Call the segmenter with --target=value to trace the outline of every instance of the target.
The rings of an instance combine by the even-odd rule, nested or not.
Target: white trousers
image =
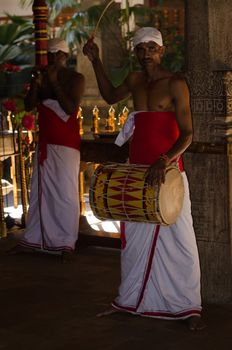
[[[38,153],[36,152],[35,156],[32,180],[31,185],[30,199],[28,217],[26,229],[20,245],[28,246],[32,248],[36,248],[50,252],[55,251],[73,250],[78,236],[79,222],[79,181],[80,151],[63,146],[55,145],[47,145],[47,157],[42,166],[38,164]]]
[[[175,224],[168,226],[163,226],[146,223],[125,223],[125,230],[126,246],[121,253],[121,284],[119,288],[119,295],[112,304],[116,308],[133,313],[152,317],[170,319],[177,319],[186,318],[195,315],[200,316],[201,310],[200,281],[200,272],[198,252],[196,242],[191,213],[191,205],[189,195],[189,190],[188,181],[185,173],[182,173],[184,182],[185,193],[182,211]]]

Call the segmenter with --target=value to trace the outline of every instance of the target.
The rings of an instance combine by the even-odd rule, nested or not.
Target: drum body
[[[176,166],[171,166],[167,168],[165,179],[165,183],[154,187],[148,186],[145,174],[149,166],[134,164],[121,164],[111,163],[100,165],[95,171],[92,184],[90,188],[90,205],[94,215],[101,220],[113,220],[156,223],[163,225],[169,225],[174,223],[180,213],[183,204],[184,192],[183,178],[179,170]]]

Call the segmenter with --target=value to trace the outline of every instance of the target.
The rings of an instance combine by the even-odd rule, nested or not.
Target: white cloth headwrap
[[[159,45],[159,46],[163,46],[163,44],[162,35],[160,31],[155,28],[151,27],[144,27],[139,29],[135,32],[135,34],[133,40],[133,44],[134,48],[140,43],[146,42],[153,41]]]
[[[59,51],[66,52],[64,53],[69,53],[69,48],[67,44],[63,39],[59,38],[55,38],[48,40],[48,52],[55,53]]]

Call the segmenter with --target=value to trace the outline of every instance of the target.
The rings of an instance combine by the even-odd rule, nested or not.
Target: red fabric
[[[177,140],[179,136],[179,130],[178,125],[176,121],[176,116],[174,112],[138,112],[135,116],[135,128],[132,141],[130,145],[129,156],[130,163],[137,164],[151,164],[158,160],[161,154],[167,153],[172,147]],[[180,171],[183,171],[183,165],[180,157],[179,162]]]
[[[67,122],[63,121],[56,113],[49,108],[42,104],[38,107],[39,115],[39,139],[40,161],[41,165],[47,156],[47,144],[60,145],[80,150],[80,140],[79,125],[78,121],[76,117],[76,112],[74,115],[70,116]]]

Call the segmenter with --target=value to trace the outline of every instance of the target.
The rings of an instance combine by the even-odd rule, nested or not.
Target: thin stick
[[[111,0],[106,6],[102,12],[95,27],[94,32],[93,31],[92,37],[94,38],[96,34],[98,28],[101,20],[103,16],[109,7],[114,1],[115,0]]]

